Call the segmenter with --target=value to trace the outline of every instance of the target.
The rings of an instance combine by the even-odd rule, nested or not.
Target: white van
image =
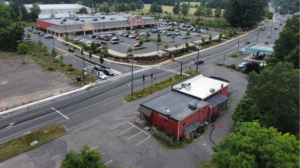
[[[157,20],[160,22],[161,22],[164,20],[162,19]]]

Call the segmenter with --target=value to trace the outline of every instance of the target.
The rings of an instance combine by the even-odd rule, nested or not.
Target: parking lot
[[[203,33],[201,33],[199,37],[199,35],[193,35],[197,32],[190,32],[190,36],[188,36],[192,38],[185,39],[187,40],[181,38],[187,37],[186,36],[186,32],[184,31],[177,32],[181,34],[180,36],[175,36],[174,40],[173,41],[172,36],[168,36],[165,34],[161,33],[161,37],[162,41],[169,42],[168,44],[169,48],[174,47],[176,46],[174,45],[182,45],[186,43],[184,42],[189,42],[201,40],[204,36],[204,38],[208,38],[208,32],[205,30],[201,29]],[[139,40],[127,38],[129,37],[119,36],[119,44],[111,44],[110,41],[107,42],[109,49],[122,53],[127,53],[127,49],[130,47],[135,48],[134,45],[138,43]],[[157,50],[157,47],[156,43],[152,42],[144,42],[143,47],[147,47],[147,48],[139,50],[133,51],[132,54],[142,54],[150,52],[153,52]],[[104,40],[101,40],[90,37],[92,36],[90,35],[86,36],[78,36],[79,38],[83,38],[88,40],[92,40],[96,43],[99,43]],[[157,39],[158,33],[150,33],[150,36],[146,38],[148,38]],[[212,31],[211,30],[210,34],[213,37],[218,35],[219,33]],[[165,49],[163,45],[158,45],[158,50],[160,50]],[[146,29],[139,29],[139,32],[142,32],[148,30]],[[172,26],[162,26],[159,28],[165,28],[165,27],[169,28]],[[178,33],[174,31],[167,31],[169,32],[173,34],[174,33]],[[115,34],[121,32],[121,31],[114,31]],[[128,32],[126,31],[122,31],[123,33]],[[135,36],[137,35],[133,34],[131,35]],[[107,34],[111,33],[112,32],[108,32]],[[150,30],[152,29],[147,29]]]

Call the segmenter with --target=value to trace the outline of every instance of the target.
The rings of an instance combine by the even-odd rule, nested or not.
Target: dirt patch
[[[22,65],[21,56],[15,53],[5,52],[0,52],[0,88],[1,92],[0,97],[0,110],[3,109],[10,108],[21,105],[29,102],[29,97],[33,101],[39,100],[53,95],[61,92],[61,91],[65,92],[76,88],[76,83],[62,74],[57,71],[48,71],[44,69],[33,60],[31,56],[23,56],[23,58],[26,63]]]

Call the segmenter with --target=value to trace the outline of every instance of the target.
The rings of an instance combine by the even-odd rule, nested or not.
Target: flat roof
[[[203,74],[201,74],[199,75],[194,77],[187,80],[174,85],[173,85],[172,89],[178,92],[180,92],[200,99],[203,100],[207,98],[213,94],[221,90],[221,86],[223,83],[223,87],[225,87],[229,85],[229,82],[226,82],[221,80],[215,79],[208,77],[203,76]],[[188,84],[190,83],[191,84],[190,87],[184,88],[182,88],[182,84]],[[211,89],[214,89],[214,92],[211,92]]]
[[[247,50],[257,51],[269,53],[273,53],[274,51],[273,49],[274,45],[258,44],[253,44],[247,47],[244,48]]]
[[[205,102],[208,102],[210,107],[212,108],[213,107],[217,105],[217,104],[221,104],[222,103],[228,99],[228,97],[224,96],[221,94],[218,93],[214,95],[205,100]]]
[[[169,118],[173,119],[177,121],[180,121],[184,119],[194,113],[198,110],[208,105],[208,103],[187,95],[174,91],[170,91],[170,92],[164,94],[148,101],[141,104],[143,106],[157,112],[162,115]],[[197,109],[195,110],[188,108],[189,101],[194,101],[196,100],[197,102]],[[166,108],[168,110],[170,115],[168,116],[166,112]]]
[[[91,8],[78,4],[40,4],[38,5],[42,11],[45,10],[55,10],[70,9],[79,9],[83,7],[87,7],[85,8],[89,9]],[[24,6],[28,8],[31,8],[32,6],[32,4],[25,4]]]

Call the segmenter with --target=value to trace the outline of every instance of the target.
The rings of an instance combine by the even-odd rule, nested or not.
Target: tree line
[[[300,4],[299,0],[274,0],[273,2],[274,8],[275,6],[275,11],[280,13],[281,14],[293,14],[297,12],[299,12],[299,2]]]
[[[217,146],[213,148],[215,152],[212,156],[214,162],[216,162],[218,168],[242,167],[264,167],[275,168],[280,167],[299,168],[299,23],[299,14],[286,21],[286,24],[280,35],[279,39],[275,41],[274,53],[270,55],[267,60],[267,65],[260,71],[254,71],[249,73],[247,89],[244,96],[237,104],[231,117],[234,120],[235,132],[220,142]]]

